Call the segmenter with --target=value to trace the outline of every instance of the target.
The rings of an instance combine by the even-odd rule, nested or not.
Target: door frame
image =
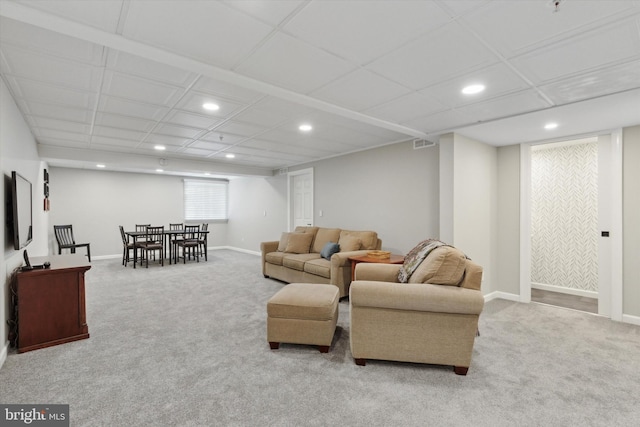
[[[293,228],[294,220],[293,216],[294,214],[294,205],[295,201],[292,195],[293,181],[295,176],[303,175],[307,174],[310,175],[311,181],[311,202],[312,222],[312,226],[315,222],[314,219],[314,187],[315,183],[314,178],[314,168],[307,168],[296,171],[288,172],[287,183],[287,207],[288,205],[287,214],[287,221],[288,231],[292,231],[294,227]]]
[[[623,253],[622,220],[622,129],[611,130],[610,153],[610,170],[609,207],[610,230],[609,245],[610,251],[607,257],[610,262],[610,270],[608,274],[611,286],[609,292],[610,307],[599,307],[599,313],[618,321],[622,321],[623,308],[622,287],[622,257]],[[520,302],[531,303],[531,257],[532,253],[531,242],[531,147],[537,144],[529,143],[522,143],[520,153],[520,255]],[[603,247],[600,237],[599,250]],[[604,135],[605,131],[597,134]]]

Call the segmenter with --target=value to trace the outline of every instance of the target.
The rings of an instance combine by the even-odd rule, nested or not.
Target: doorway
[[[599,162],[597,137],[536,145],[531,148],[531,301],[597,313],[599,288],[598,240],[598,178]]]
[[[622,237],[622,136],[620,128],[611,133],[597,136],[598,154],[598,213],[598,225],[594,234],[597,241],[597,284],[598,314],[620,321],[622,320],[622,267],[621,263]],[[533,275],[533,253],[532,236],[533,232],[532,203],[532,151],[535,144],[524,144],[521,149],[520,248],[520,302],[531,303]]]
[[[302,170],[288,173],[289,221],[289,230],[293,230],[298,226],[312,226],[314,223],[313,209],[314,191],[314,184],[313,169],[310,168]]]

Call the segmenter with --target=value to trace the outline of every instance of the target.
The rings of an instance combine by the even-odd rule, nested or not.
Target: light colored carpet
[[[594,315],[540,305],[494,300],[485,306],[468,376],[455,376],[451,367],[372,361],[365,367],[356,366],[350,354],[348,300],[341,301],[337,332],[330,352],[322,355],[313,347],[282,344],[280,350],[271,351],[266,340],[266,301],[284,284],[262,277],[257,256],[223,250],[211,252],[208,262],[135,269],[122,267],[119,260],[94,261],[87,275],[87,315],[91,339],[21,354],[11,353],[0,372],[0,403],[70,403],[71,425],[76,426],[450,426],[592,426],[637,425],[640,415],[640,327],[614,322]]]

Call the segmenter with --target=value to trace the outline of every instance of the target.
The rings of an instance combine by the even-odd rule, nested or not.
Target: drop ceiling
[[[102,163],[106,169],[148,172],[162,167],[167,174],[268,175],[291,166],[407,140],[422,139],[437,141],[440,135],[453,131],[496,146],[526,142],[554,140],[640,124],[640,1],[560,1],[557,8],[551,1],[396,1],[270,1],[0,0],[0,73],[36,139],[40,156],[54,166],[93,168]],[[462,87],[481,82],[487,89],[473,96],[462,95]],[[542,128],[550,120],[559,124],[552,132]],[[201,107],[208,101],[220,107],[210,112]],[[304,134],[298,128],[302,122],[314,127]]]

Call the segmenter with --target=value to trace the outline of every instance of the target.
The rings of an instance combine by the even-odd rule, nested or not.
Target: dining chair
[[[208,261],[207,254],[207,249],[208,223],[203,223],[201,227],[200,231],[198,238],[198,248],[200,256],[204,255],[205,259],[205,261]]]
[[[58,254],[61,254],[63,249],[70,249],[71,253],[76,254],[76,248],[82,247],[86,247],[87,251],[87,255],[89,262],[91,261],[90,250],[90,243],[76,243],[73,233],[72,225],[54,225],[54,233],[57,241],[58,247]]]
[[[184,235],[183,239],[178,241],[177,244],[178,249],[176,252],[176,262],[180,259],[179,248],[182,248],[182,253],[183,263],[186,263],[186,259],[188,254],[190,260],[192,255],[196,258],[197,262],[199,262],[199,247],[200,225],[187,225],[184,229]]]
[[[159,252],[160,261],[162,266],[164,266],[164,226],[146,226],[145,241],[139,243],[141,249],[145,254],[144,258],[146,259],[146,268],[148,268],[149,262],[149,252],[153,253],[155,260],[155,251]]]
[[[122,265],[126,267],[130,259],[129,252],[132,250],[136,251],[140,246],[136,242],[135,246],[134,243],[129,241],[129,239],[124,230],[123,226],[119,226],[123,244],[123,256]]]
[[[175,234],[170,236],[170,251],[171,253],[172,249],[174,254],[177,249],[177,243],[178,241],[183,239],[183,236]],[[185,229],[184,228],[184,224],[182,223],[170,223],[169,226],[169,230],[176,231]]]

